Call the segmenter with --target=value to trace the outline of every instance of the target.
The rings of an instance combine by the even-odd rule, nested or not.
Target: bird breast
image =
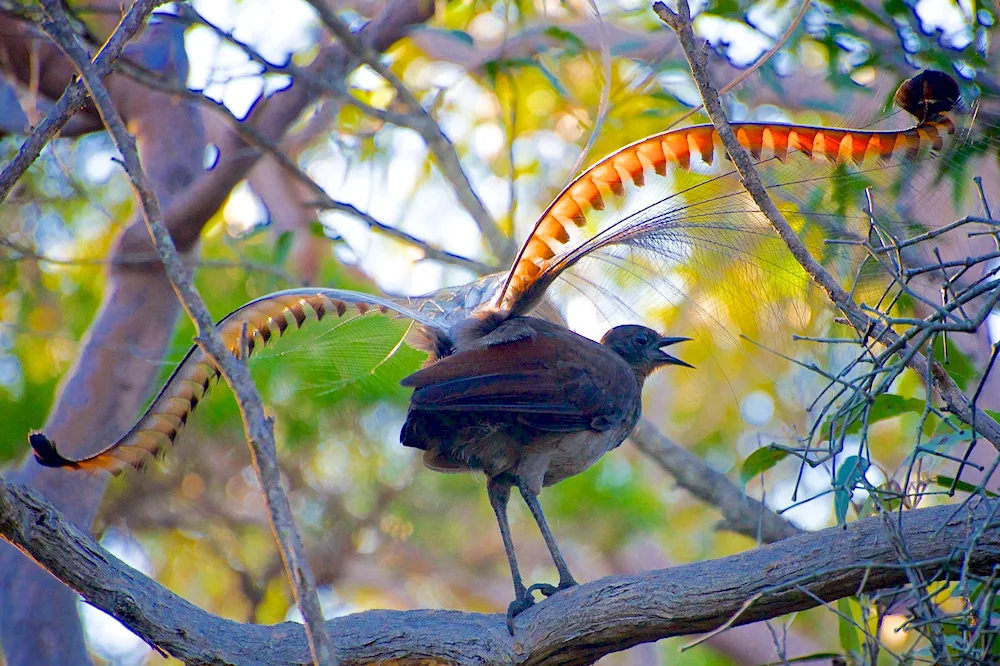
[[[549,458],[542,485],[551,486],[567,478],[581,473],[591,467],[605,454],[618,447],[628,435],[637,423],[641,412],[641,401],[637,401],[635,410],[619,423],[608,429],[598,433],[592,430],[583,431],[566,435],[556,441]]]

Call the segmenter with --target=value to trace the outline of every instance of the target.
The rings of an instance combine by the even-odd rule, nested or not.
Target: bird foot
[[[578,585],[575,580],[570,579],[565,581],[561,581],[557,587],[547,583],[537,583],[532,585],[526,589],[522,597],[514,600],[508,607],[506,618],[507,627],[511,635],[514,636],[514,618],[521,613],[536,604],[532,594],[536,591],[540,592],[544,597],[548,598],[560,591]]]
[[[513,601],[508,607],[506,617],[506,625],[512,637],[515,633],[514,628],[514,618],[521,613],[536,604],[529,589],[523,596]]]
[[[550,597],[560,591],[576,586],[578,584],[573,578],[565,581],[561,581],[557,587],[547,583],[536,583],[527,588],[527,593],[529,596],[536,590],[546,597]]]

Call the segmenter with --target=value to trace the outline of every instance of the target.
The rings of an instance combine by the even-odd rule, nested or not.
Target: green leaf
[[[555,90],[559,96],[565,98],[569,96],[568,92],[564,87],[558,77],[550,71],[550,70],[540,63],[531,63],[539,69],[546,78],[550,84]]]
[[[836,477],[835,489],[835,509],[838,525],[846,524],[847,512],[850,504],[853,491],[863,477],[869,466],[868,461],[860,456],[849,456],[841,465]]]
[[[909,412],[922,413],[926,405],[926,401],[922,399],[905,397],[894,394],[881,394],[875,397],[874,403],[869,411],[869,424],[895,417]]]
[[[470,46],[474,46],[474,39],[470,34],[458,29],[436,28],[424,28],[426,29],[441,33],[465,43]]]
[[[788,456],[788,451],[777,448],[772,444],[758,449],[748,456],[741,466],[740,473],[741,484],[745,487],[748,482],[762,473],[772,468],[779,462]]]
[[[333,231],[317,220],[313,220],[308,223],[308,228],[311,235],[317,238],[329,239],[329,234]]]
[[[842,649],[848,654],[860,654],[861,646],[861,641],[859,634],[858,619],[860,615],[860,607],[856,608],[859,612],[855,615],[856,602],[849,598],[842,598],[837,601],[837,609],[841,616],[839,618],[839,635]]]
[[[858,513],[858,518],[861,519],[866,518],[874,514],[875,510],[875,494],[869,494]]]
[[[954,477],[942,475],[937,475],[930,480],[934,485],[950,489],[954,486],[955,489],[962,492],[973,493],[983,490],[988,497],[996,498],[997,494],[973,485],[973,484],[960,480],[956,483]]]
[[[294,238],[294,232],[289,230],[280,234],[275,244],[273,260],[275,265],[279,266],[283,265],[288,256],[292,246]]]
[[[926,405],[925,399],[909,398],[895,394],[881,394],[876,396],[868,411],[868,425],[908,413],[922,413]],[[824,426],[824,432],[829,432],[830,425],[832,418],[851,418],[845,433],[852,434],[859,433],[864,422],[863,415],[863,405],[859,405],[851,410],[846,417],[842,415],[828,419]]]

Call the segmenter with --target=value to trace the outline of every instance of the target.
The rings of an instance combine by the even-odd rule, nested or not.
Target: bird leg
[[[561,590],[578,585],[570,572],[567,564],[560,551],[545,517],[536,493],[518,478],[517,485],[525,502],[532,514],[540,530],[544,540],[559,574],[559,583],[557,587],[543,583],[534,584],[527,589],[528,595],[537,590],[547,597]]]
[[[507,476],[489,477],[486,484],[490,503],[495,513],[511,571],[515,595],[515,599],[508,607],[506,619],[508,630],[514,635],[514,617],[533,605],[534,600],[524,585],[518,567],[507,515],[507,509],[512,481]]]

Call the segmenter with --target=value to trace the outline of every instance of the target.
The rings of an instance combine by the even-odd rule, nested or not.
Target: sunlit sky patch
[[[103,658],[118,666],[129,666],[141,664],[151,652],[150,647],[114,618],[81,600],[80,605],[81,615],[87,639],[91,648]],[[143,547],[129,535],[113,528],[106,531],[101,540],[102,546],[129,566],[146,575],[152,575],[152,563]]]

